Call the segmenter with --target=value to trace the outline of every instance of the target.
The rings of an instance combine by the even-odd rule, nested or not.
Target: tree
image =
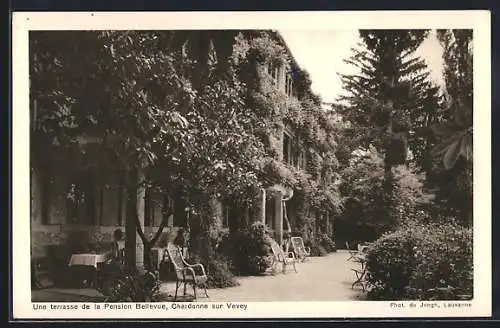
[[[34,149],[44,151],[51,149],[54,153],[65,154],[65,165],[90,168],[95,172],[119,169],[124,171],[127,192],[126,251],[129,268],[135,267],[135,235],[137,230],[146,247],[156,241],[164,226],[164,221],[152,241],[146,240],[139,221],[138,212],[145,188],[144,168],[153,163],[164,150],[167,144],[171,147],[182,147],[182,141],[187,133],[186,121],[181,114],[181,108],[186,105],[191,95],[188,83],[176,73],[175,65],[180,64],[165,51],[153,51],[169,43],[170,33],[93,31],[69,32],[36,32],[31,37],[31,97],[37,104],[37,130],[33,133]],[[163,87],[175,89],[174,97],[166,97],[156,91]]]
[[[118,32],[107,31],[101,32],[88,31],[84,32],[41,32],[31,36],[31,90],[32,100],[37,103],[37,129],[33,134],[34,150],[64,154],[64,165],[90,168],[97,172],[105,172],[106,168],[124,170],[127,190],[126,251],[129,268],[135,267],[135,236],[137,232],[143,243],[147,268],[149,251],[158,239],[171,212],[169,208],[154,238],[147,240],[140,222],[141,212],[146,188],[153,182],[162,186],[183,186],[192,191],[190,196],[211,195],[240,192],[256,183],[254,157],[258,156],[260,144],[248,132],[245,123],[253,113],[241,102],[241,86],[234,78],[230,80],[217,74],[207,75],[213,83],[197,89],[192,88],[192,71],[199,63],[182,54],[175,44],[176,32],[165,31],[147,32],[136,31]],[[205,69],[209,74],[213,66],[209,65]],[[49,163],[54,158],[46,158]]]
[[[424,154],[418,140],[410,138],[420,128],[432,120],[438,107],[438,89],[428,80],[429,72],[423,59],[416,57],[414,53],[429,33],[425,30],[361,30],[360,35],[362,40],[359,49],[353,49],[354,55],[345,61],[358,68],[359,74],[341,75],[344,88],[347,94],[339,99],[341,113],[351,124],[349,129],[352,137],[358,138],[359,142],[351,144],[373,145],[384,153],[384,193],[387,198],[383,202],[389,206],[393,191],[393,166],[407,163],[408,146],[416,154]]]
[[[448,110],[448,120],[434,124],[431,128],[434,132],[441,140],[432,150],[432,154],[435,156],[443,155],[443,164],[447,170],[454,166],[460,156],[463,156],[469,162],[472,158],[473,88],[473,73],[472,30],[438,30],[439,39],[444,49],[443,58],[445,62],[444,72],[446,85]]]
[[[359,234],[364,235],[365,239],[375,239],[383,233],[411,220],[417,220],[422,216],[418,211],[427,211],[428,206],[432,203],[433,195],[424,190],[425,176],[416,172],[415,167],[410,167],[406,165],[399,165],[394,168],[394,188],[395,192],[391,194],[391,201],[389,210],[393,212],[391,216],[386,215],[387,211],[386,204],[380,201],[385,198],[383,189],[384,179],[384,162],[383,155],[374,148],[374,146],[367,149],[358,148],[352,155],[348,166],[341,171],[342,180],[341,189],[343,195],[346,199],[346,208],[341,222],[346,234],[349,234],[349,226],[358,228],[357,237],[363,239]]]
[[[446,91],[446,109],[443,113],[443,119],[430,126],[437,142],[430,152],[441,163],[436,163],[430,178],[431,182],[438,187],[438,200],[444,215],[458,218],[462,224],[472,224],[472,177],[473,99],[473,73],[472,30],[438,30],[437,34],[443,48],[444,72]]]

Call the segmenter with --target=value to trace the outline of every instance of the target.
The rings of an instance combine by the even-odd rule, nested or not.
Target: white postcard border
[[[118,12],[14,12],[12,20],[13,96],[12,198],[13,284],[13,315],[15,319],[51,318],[71,319],[100,318],[106,319],[141,318],[305,318],[456,317],[491,316],[491,157],[491,41],[490,11],[389,11],[369,12],[358,11],[352,12]],[[410,308],[410,302],[404,302],[406,308],[396,308],[389,302],[352,301],[314,302],[248,302],[246,310],[172,310],[172,303],[166,303],[170,310],[135,310],[135,303],[130,303],[134,310],[96,310],[93,303],[56,303],[61,304],[78,304],[78,310],[50,310],[50,302],[47,310],[35,309],[40,303],[31,303],[30,272],[30,247],[29,234],[30,228],[29,125],[28,31],[32,30],[129,29],[258,29],[319,30],[437,28],[472,28],[474,32],[474,208],[474,299],[469,302],[451,302],[456,303],[469,303],[471,307],[443,307],[448,302],[439,302],[440,308]],[[211,303],[196,302],[191,304],[208,304],[211,308]]]

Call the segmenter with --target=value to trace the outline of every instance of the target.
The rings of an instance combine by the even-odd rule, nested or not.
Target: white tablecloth
[[[97,268],[98,263],[106,262],[107,258],[107,254],[73,254],[70,259],[69,266],[83,265],[84,266],[92,266]]]

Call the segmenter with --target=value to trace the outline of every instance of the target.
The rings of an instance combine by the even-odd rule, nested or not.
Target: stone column
[[[148,235],[144,226],[145,220],[145,204],[146,188],[144,184],[145,177],[143,169],[138,169],[138,174],[137,172],[138,177],[137,198],[137,211],[138,219],[144,232],[147,237]],[[136,232],[136,262],[137,268],[142,269],[144,266],[144,246],[141,239]]]
[[[262,189],[261,187],[260,198],[261,208],[260,206],[261,211],[259,216],[261,223],[265,224],[266,222],[266,191],[263,187]]]
[[[282,198],[283,200],[282,194],[281,192],[277,192],[274,196],[275,202],[275,220],[274,229],[278,244],[282,245],[283,239],[283,203]]]

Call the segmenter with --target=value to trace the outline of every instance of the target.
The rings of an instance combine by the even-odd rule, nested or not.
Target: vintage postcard
[[[12,236],[13,319],[49,319],[315,318],[491,317],[490,13],[486,11],[359,11],[355,12],[14,12],[12,21],[13,123],[13,199]]]

